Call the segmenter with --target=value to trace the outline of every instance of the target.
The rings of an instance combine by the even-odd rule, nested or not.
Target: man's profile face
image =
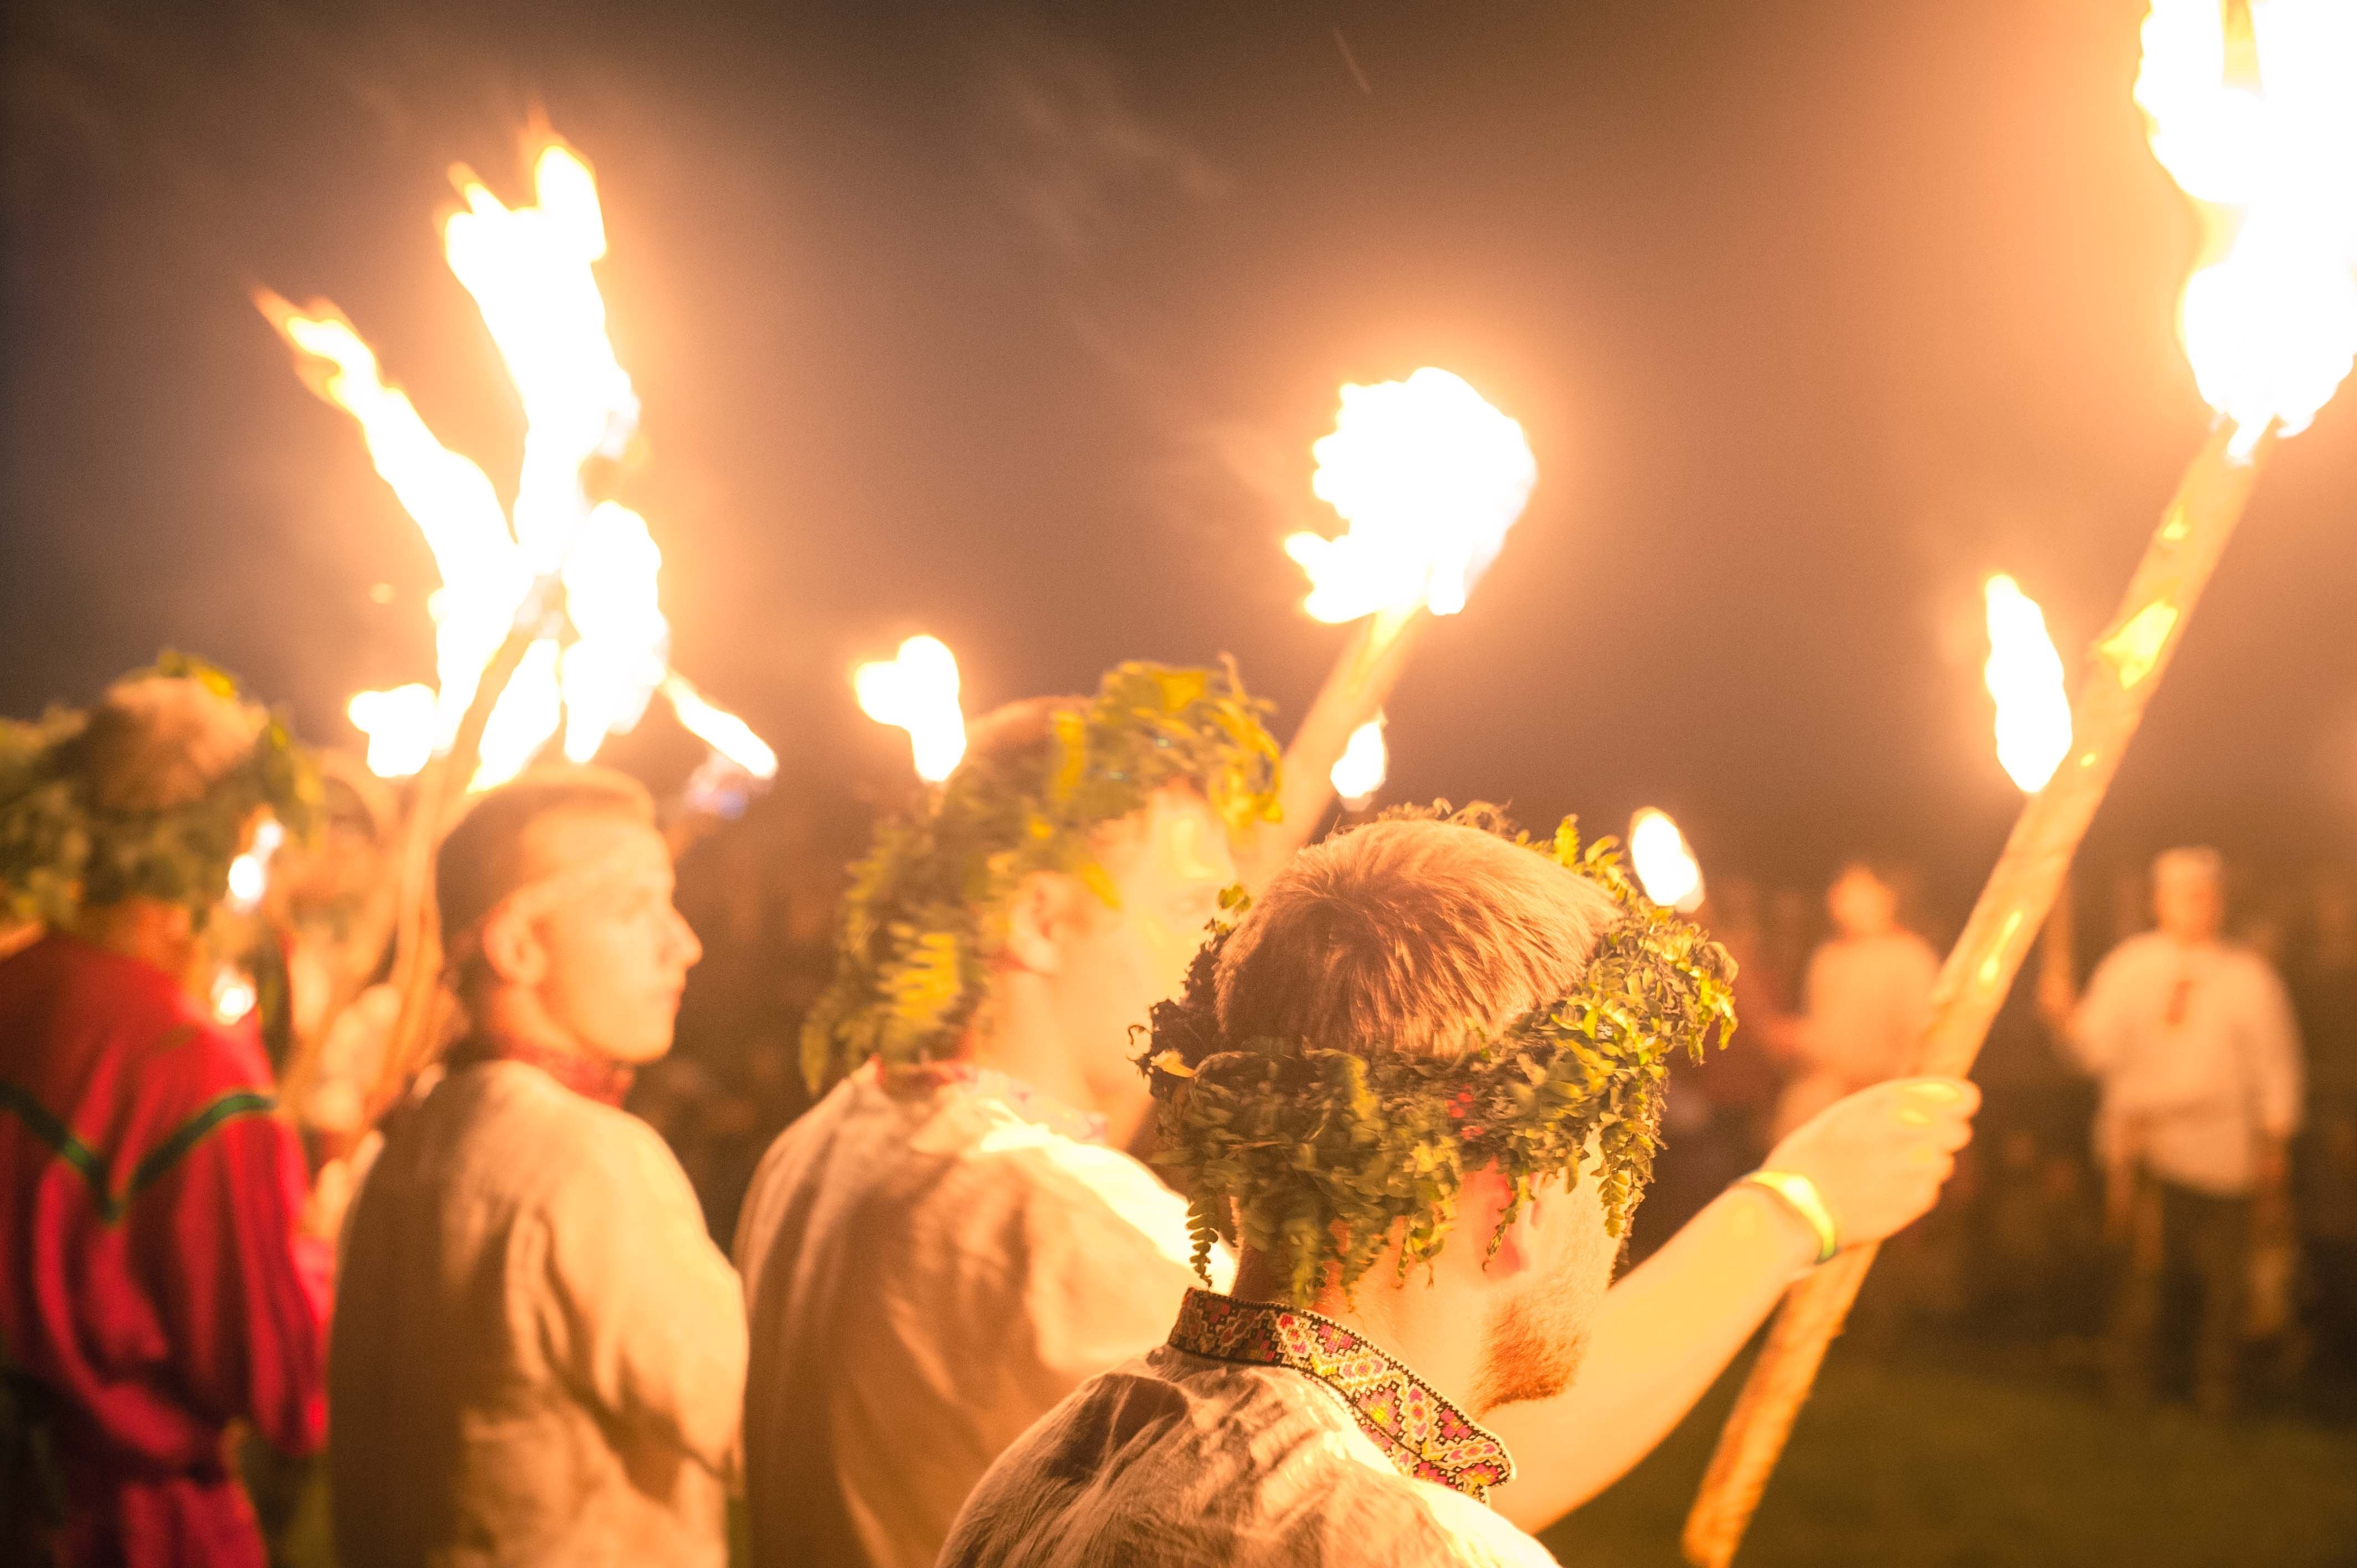
[[[2159,928],[2166,933],[2185,941],[2201,941],[2215,937],[2222,927],[2224,912],[2223,890],[2216,877],[2199,871],[2179,870],[2155,878],[2155,909]]]
[[[1067,1026],[1087,1054],[1082,1069],[1103,1093],[1144,1095],[1144,1082],[1131,1064],[1130,1027],[1146,1023],[1152,1005],[1178,995],[1223,891],[1236,879],[1225,827],[1202,799],[1189,789],[1167,789],[1156,794],[1146,810],[1107,829],[1099,843],[1099,858],[1120,898],[1116,908],[1088,894],[1083,916],[1060,930]]]
[[[530,879],[561,875],[566,882],[533,923],[545,962],[535,989],[547,1015],[598,1057],[623,1063],[651,1062],[668,1052],[686,972],[701,958],[700,942],[673,905],[673,874],[669,848],[654,828],[627,816],[560,811],[530,823],[523,837],[525,873]]]

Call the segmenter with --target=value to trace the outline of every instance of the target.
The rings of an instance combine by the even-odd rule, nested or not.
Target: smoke
[[[986,168],[1003,200],[1039,239],[1069,261],[1083,262],[1102,252],[1126,225],[1163,204],[1213,202],[1230,191],[1232,182],[1210,159],[1138,105],[1112,58],[1099,47],[1027,21],[1000,29],[983,48],[982,136]]]

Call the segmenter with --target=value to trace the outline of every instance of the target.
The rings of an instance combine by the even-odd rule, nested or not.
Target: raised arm
[[[1784,1201],[1754,1184],[1739,1183],[1715,1200],[1648,1261],[1613,1285],[1593,1326],[1587,1355],[1575,1385],[1549,1400],[1500,1408],[1483,1418],[1516,1455],[1517,1477],[1492,1496],[1500,1513],[1534,1532],[1596,1495],[1638,1463],[1684,1417],[1774,1306],[1786,1287],[1815,1262],[1816,1234]],[[1846,1243],[1880,1240],[1930,1209],[1966,1140],[1980,1097],[1973,1084],[1957,1079],[1909,1079],[1876,1086],[1839,1101],[1789,1135],[1770,1155],[1767,1168],[1805,1175],[1815,1183]]]

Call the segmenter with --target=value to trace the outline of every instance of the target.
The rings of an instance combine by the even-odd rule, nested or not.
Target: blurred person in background
[[[652,1129],[619,1108],[635,1069],[669,1051],[680,993],[701,949],[673,904],[673,861],[647,792],[630,778],[602,768],[551,767],[479,797],[436,854],[436,889],[446,960],[468,1026],[428,1094],[395,1108],[350,1215],[328,1372],[336,1434],[330,1457],[335,1540],[345,1564],[724,1564],[725,1491],[737,1474],[746,1328],[737,1275],[713,1242],[681,1165]]]
[[[2308,1057],[2310,1100],[2308,1129],[2295,1161],[2301,1240],[2314,1296],[2313,1332],[2326,1367],[2345,1379],[2357,1378],[2357,877],[2340,866],[2321,871],[2310,889],[2309,939],[2289,978]]]
[[[1813,952],[1803,985],[1803,1011],[1770,1035],[1793,1070],[1778,1105],[1773,1133],[1780,1138],[1846,1094],[1911,1070],[1941,961],[1927,942],[1900,924],[1898,877],[1860,861],[1845,866],[1829,887],[1825,900],[1834,935]]]
[[[2152,896],[2158,929],[2125,940],[2096,967],[2083,1001],[2071,997],[2068,976],[2058,972],[2041,983],[2040,1002],[2051,1029],[2102,1089],[2094,1140],[2107,1176],[2107,1226],[2127,1260],[2113,1325],[2110,1369],[2115,1399],[2134,1407],[2152,1399],[2169,1284],[2183,1277],[2199,1297],[2191,1379],[2196,1407],[2212,1415],[2231,1412],[2238,1396],[2255,1239],[2287,1228],[2287,1143],[2301,1124],[2303,1063],[2298,1026],[2284,982],[2256,953],[2221,940],[2226,911],[2223,860],[2211,848],[2168,850],[2152,865]]]
[[[266,1555],[255,1515],[225,1459],[233,1422],[288,1456],[316,1451],[324,1433],[323,1344],[330,1263],[326,1243],[305,1228],[306,1164],[295,1129],[276,1115],[272,1075],[248,1006],[225,1026],[210,1007],[203,934],[264,812],[300,834],[317,801],[317,781],[281,725],[244,702],[220,671],[168,654],[156,668],[113,685],[86,721],[60,724],[38,754],[19,758],[0,804],[0,883],[12,890],[72,886],[80,907],[47,912],[59,927],[0,963],[0,1559],[15,1563],[262,1566]]]
[[[265,910],[285,958],[287,1010],[294,1051],[285,1086],[288,1101],[323,1163],[345,1156],[362,1132],[383,1070],[383,1052],[398,1007],[398,994],[381,982],[389,962],[396,898],[394,873],[400,811],[392,789],[354,757],[329,751],[320,756],[324,801],[322,830],[310,843],[285,846],[272,860]]]

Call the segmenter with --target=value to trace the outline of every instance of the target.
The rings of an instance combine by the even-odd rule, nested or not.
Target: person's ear
[[[1036,973],[1053,974],[1062,970],[1064,959],[1060,938],[1069,901],[1068,880],[1049,872],[1034,872],[1022,880],[1008,901],[1004,954],[1018,967]]]
[[[536,986],[545,976],[548,965],[547,952],[533,921],[513,908],[497,909],[485,922],[480,938],[485,962],[500,983],[525,987]]]
[[[1467,1174],[1458,1195],[1459,1225],[1474,1240],[1473,1255],[1478,1262],[1488,1252],[1481,1272],[1490,1280],[1509,1278],[1533,1269],[1538,1257],[1536,1231],[1549,1219],[1541,1210],[1548,1191],[1542,1187],[1522,1204],[1501,1237],[1498,1226],[1512,1197],[1512,1187],[1493,1165]],[[1491,1237],[1499,1238],[1494,1252],[1489,1251]]]

